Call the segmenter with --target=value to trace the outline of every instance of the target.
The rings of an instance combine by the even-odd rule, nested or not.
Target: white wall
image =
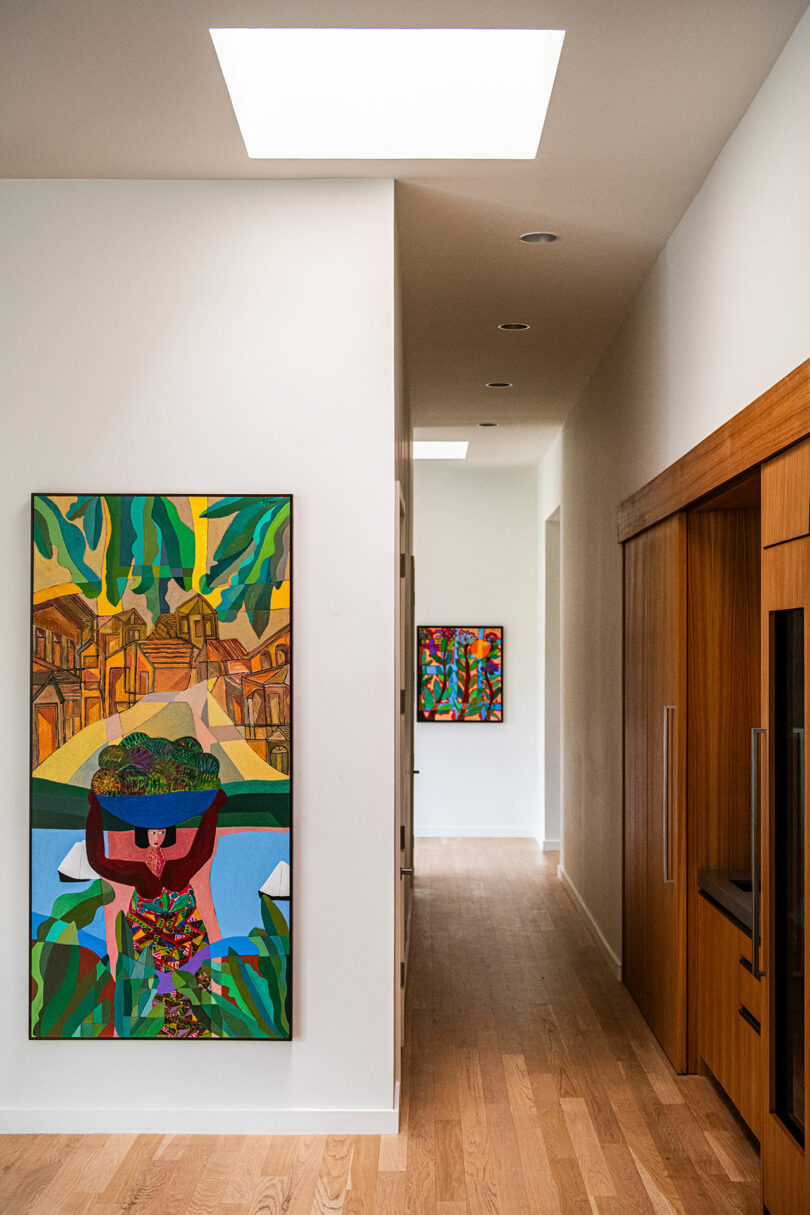
[[[0,715],[0,820],[4,839],[0,918],[3,928],[3,1032],[0,1036],[0,1131],[205,1131],[393,1130],[393,927],[394,553],[393,188],[391,182],[89,182],[25,181],[0,184],[4,460],[0,538],[5,568],[0,663],[5,696]],[[27,1025],[29,492],[30,491],[292,492],[295,496],[294,1042],[285,1043],[28,1042]]]
[[[542,687],[544,724],[543,737],[544,768],[543,825],[543,850],[559,849],[561,834],[561,762],[562,740],[561,693],[561,632],[560,628],[561,576],[561,544],[559,510],[544,522],[545,617],[542,638],[545,667]]]
[[[415,831],[417,835],[535,836],[537,828],[537,603],[536,474],[534,468],[478,468],[422,461],[414,464],[414,539],[417,624],[500,625],[504,627],[504,723],[417,723],[415,729]]]
[[[621,950],[622,712],[621,651],[622,566],[615,532],[618,504],[810,355],[810,17],[807,13],[655,265],[622,328],[563,430],[563,523],[564,877],[595,923],[609,954],[617,961]]]
[[[537,467],[538,547],[537,573],[538,577],[537,604],[538,666],[537,670],[538,708],[537,781],[538,796],[536,836],[546,850],[556,850],[561,844],[561,795],[563,739],[560,696],[562,674],[561,667],[561,636],[553,618],[555,606],[559,616],[561,592],[559,568],[556,585],[550,585],[547,576],[547,531],[550,519],[559,520],[562,491],[562,433],[561,429]],[[559,543],[560,523],[549,524],[557,529],[553,536]],[[554,804],[554,788],[557,792],[557,805]],[[549,786],[552,792],[550,800],[548,794]]]

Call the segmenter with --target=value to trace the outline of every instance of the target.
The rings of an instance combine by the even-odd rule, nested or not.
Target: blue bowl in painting
[[[159,829],[174,826],[203,813],[211,805],[219,790],[209,790],[153,794],[99,796],[98,800],[103,809],[135,827]]]

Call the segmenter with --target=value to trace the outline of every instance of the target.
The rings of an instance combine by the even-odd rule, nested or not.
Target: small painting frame
[[[416,695],[417,721],[421,723],[453,723],[502,724],[504,719],[503,658],[504,626],[488,625],[418,625],[417,630],[417,684]]]

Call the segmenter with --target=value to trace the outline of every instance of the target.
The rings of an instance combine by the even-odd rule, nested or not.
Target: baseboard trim
[[[561,845],[561,839],[550,839],[548,840],[543,840],[541,844],[542,850],[545,852],[556,852],[560,851]]]
[[[617,981],[622,982],[622,961],[610,946],[570,877],[560,864],[557,869],[557,876],[583,919],[600,951]]]
[[[0,1134],[90,1134],[113,1133],[133,1134],[282,1135],[358,1135],[397,1134],[399,1127],[399,1087],[397,1083],[395,1108],[389,1109],[334,1109],[274,1110],[261,1109],[213,1110],[152,1108],[148,1109],[0,1109]]]
[[[536,839],[529,828],[508,828],[497,826],[480,828],[462,827],[423,827],[415,826],[414,833],[417,838],[513,838]]]

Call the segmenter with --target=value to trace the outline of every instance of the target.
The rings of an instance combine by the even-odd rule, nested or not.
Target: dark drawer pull
[[[738,1010],[738,1014],[759,1036],[761,1033],[761,1024],[745,1006],[741,1005]]]
[[[739,956],[739,963],[745,970],[759,981],[758,977],[754,975],[752,963],[748,959],[743,956]]]

